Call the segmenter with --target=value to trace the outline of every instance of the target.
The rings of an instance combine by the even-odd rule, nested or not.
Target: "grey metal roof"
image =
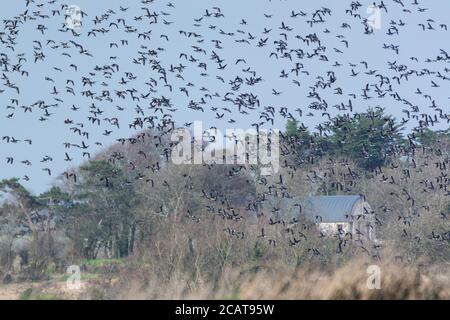
[[[315,196],[306,198],[303,204],[303,209],[305,216],[316,221],[316,217],[319,216],[322,222],[337,222],[350,221],[351,217],[350,216],[355,205],[361,198],[359,195],[339,195],[335,196]]]
[[[302,201],[301,199],[293,197],[294,198],[276,198],[278,197],[268,198],[262,207],[269,211],[275,211],[272,209],[277,209],[280,217],[297,217],[301,214],[304,214],[307,218],[317,222],[340,222],[351,221],[351,213],[354,206],[361,198],[359,195],[339,195],[335,196],[314,196],[308,197]]]

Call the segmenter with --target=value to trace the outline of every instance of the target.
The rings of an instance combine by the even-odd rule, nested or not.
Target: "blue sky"
[[[285,108],[294,115],[299,116],[295,109],[301,108],[304,114],[297,119],[311,129],[324,120],[322,113],[308,108],[312,100],[307,95],[320,76],[326,78],[328,71],[333,71],[337,79],[332,88],[320,90],[320,95],[328,104],[328,111],[332,116],[339,112],[332,106],[351,100],[355,111],[363,111],[370,107],[381,106],[398,119],[406,116],[402,110],[418,107],[419,113],[434,115],[437,110],[430,108],[431,100],[446,113],[449,109],[448,80],[436,79],[437,72],[448,77],[448,61],[427,62],[427,58],[436,59],[442,49],[450,53],[448,33],[439,25],[450,24],[448,16],[450,5],[449,1],[419,1],[419,5],[414,5],[411,0],[404,1],[404,7],[393,1],[385,1],[388,12],[381,10],[381,28],[370,35],[364,34],[363,19],[368,17],[367,8],[373,1],[359,1],[362,5],[356,12],[361,18],[352,17],[345,11],[350,8],[351,1],[262,1],[258,0],[196,1],[170,1],[175,7],[168,7],[169,1],[155,1],[149,4],[138,1],[73,0],[70,4],[78,6],[89,15],[83,18],[79,38],[68,32],[57,31],[65,21],[60,1],[53,2],[36,0],[28,7],[28,14],[37,18],[19,24],[14,50],[0,43],[0,52],[7,55],[13,65],[18,62],[17,54],[23,54],[22,70],[28,71],[29,76],[3,71],[10,81],[20,86],[20,96],[11,88],[1,87],[0,137],[13,137],[23,141],[16,143],[0,142],[0,179],[27,175],[31,181],[20,181],[33,192],[38,193],[48,188],[60,172],[83,162],[82,150],[64,148],[64,142],[80,144],[83,139],[89,146],[91,155],[102,148],[94,143],[101,142],[105,148],[119,139],[137,133],[127,125],[135,118],[137,105],[144,110],[146,116],[155,116],[144,99],[135,102],[129,97],[121,100],[114,95],[115,90],[135,89],[141,93],[148,93],[150,77],[159,80],[152,97],[167,97],[178,111],[171,113],[177,124],[201,120],[205,127],[214,126],[221,128],[247,128],[258,120],[264,107],[272,106],[278,111]],[[256,71],[256,77],[262,77],[263,81],[253,86],[244,85],[234,94],[249,93],[257,95],[262,105],[246,115],[239,114],[235,106],[221,98],[230,90],[229,81],[239,77],[251,77],[241,70],[245,68]],[[307,53],[312,52],[313,48],[294,36],[304,37],[315,33],[319,38],[329,61],[322,61],[317,58],[290,59],[270,57],[270,53],[275,51],[275,41],[283,39],[286,32],[288,49],[300,49]],[[168,79],[173,88],[172,93],[159,79],[159,74],[149,67],[133,63],[133,59],[139,57],[138,51],[154,50],[158,52],[157,60],[166,70],[181,63],[186,66],[182,80],[169,72]],[[388,95],[380,99],[371,87],[369,94],[373,98],[365,101],[360,94],[367,84],[376,84],[378,80],[374,75],[365,75],[370,69],[391,78],[392,89],[413,105],[408,105]],[[413,77],[399,84],[392,78],[399,73],[389,69],[388,62],[416,71],[428,69],[435,73],[429,76]],[[103,120],[100,126],[88,122],[89,106],[93,103],[104,112],[99,118],[117,117],[120,121],[120,131]],[[12,19],[25,11],[25,1],[9,1],[1,5],[0,20]],[[205,113],[186,108],[190,100],[199,101],[205,94],[201,87],[207,88],[212,96],[216,91],[220,97],[210,100],[206,99]],[[88,99],[80,93],[88,89],[98,94],[108,89],[113,97],[113,102]],[[315,11],[324,7],[329,8],[332,14],[323,16],[324,22],[310,26],[307,22]],[[28,106],[40,100],[53,107],[47,108],[51,115],[47,117],[38,107],[27,113],[20,106]],[[117,63],[121,69],[108,78],[94,68]],[[137,33],[129,33],[108,24],[122,17],[130,27],[138,29]],[[158,23],[150,24],[150,19],[135,20],[134,17],[144,15],[143,7],[159,14]],[[291,72],[288,78],[280,78],[281,71],[290,72],[296,62],[302,63],[305,71],[297,77]],[[89,132],[89,139],[83,138],[69,129],[77,123],[83,123],[83,131]],[[34,53],[38,44],[32,41],[40,41],[46,60],[34,62]],[[228,67],[220,71],[211,59],[212,51],[216,52]],[[225,113],[224,119],[216,119],[215,107],[232,109],[232,114]],[[214,7],[219,7],[224,17],[203,17],[200,22],[195,22],[207,12],[218,12]],[[91,53],[92,57],[79,54],[71,40],[80,44]],[[283,129],[286,118],[277,113],[273,127]],[[106,13],[110,8],[116,13],[109,13],[108,20],[96,25],[94,19]],[[90,88],[82,85],[81,77],[89,77],[96,83]],[[108,33],[88,36],[91,29],[110,29]],[[180,35],[180,30],[195,32],[202,36],[197,38]],[[181,52],[199,60],[194,63],[179,58]],[[398,54],[391,50],[383,49],[383,44],[400,46]],[[119,83],[126,73],[132,73],[132,79],[125,85]],[[292,10],[307,13],[305,17],[290,18]],[[391,36],[386,34],[391,26],[398,28],[400,34]],[[198,65],[202,62],[206,63],[208,76],[200,76],[203,70]],[[423,31],[419,25],[428,23],[436,30]],[[137,38],[138,33],[150,32],[150,39]],[[268,38],[267,46],[257,47],[259,40]],[[46,164],[39,162],[47,155],[54,160]],[[192,46],[202,47],[207,53],[194,52]],[[448,125],[443,121],[434,129],[447,129]],[[74,159],[70,162],[64,161],[66,151]],[[179,90],[182,86],[189,89],[189,97]],[[43,34],[37,29],[38,24],[47,26]],[[57,88],[59,101],[54,100],[53,87]],[[414,93],[418,88],[432,99]],[[280,30],[283,21],[292,31]],[[407,128],[417,127],[417,121],[410,121]],[[67,86],[73,87],[75,95],[65,91]],[[6,158],[13,156],[13,165],[6,163]],[[335,95],[335,88],[342,89],[343,95]],[[213,40],[219,40],[221,48],[215,48]],[[60,10],[61,15],[52,16],[52,10]],[[109,136],[101,135],[106,130],[114,130]],[[251,44],[234,41],[246,38]],[[51,176],[41,169],[52,168]],[[247,63],[234,64],[242,57]],[[352,70],[360,74],[356,77],[350,77]],[[277,96],[272,94],[272,89],[283,93]],[[439,87],[431,87],[431,81],[436,81]],[[39,14],[49,15],[49,18],[38,18]],[[221,29],[234,36],[220,34]],[[110,47],[110,43],[118,43],[118,48]],[[69,79],[74,81],[74,86],[66,84]],[[127,40],[129,45],[121,45],[121,40]],[[336,60],[342,67],[332,67]],[[227,122],[231,117],[237,122],[231,124]],[[34,142],[30,146],[24,139],[30,139]],[[79,107],[78,111],[71,110],[72,105]],[[264,35],[264,28],[273,30]],[[301,86],[291,83],[295,78]],[[63,123],[70,118],[74,124]],[[33,165],[22,164],[28,159]],[[349,28],[342,28],[343,23],[349,24]],[[249,33],[256,38],[249,41]],[[215,77],[223,77],[225,84]],[[362,61],[369,63],[366,70]],[[76,72],[70,64],[78,66]],[[348,40],[348,47],[341,40]],[[190,81],[195,87],[186,86]],[[47,121],[38,121],[43,116]],[[160,35],[167,35],[168,41]]]

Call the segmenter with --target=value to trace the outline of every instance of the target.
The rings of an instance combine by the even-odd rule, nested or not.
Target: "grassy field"
[[[226,268],[215,283],[201,278],[193,280],[188,274],[176,273],[167,279],[156,276],[149,265],[139,265],[128,260],[97,260],[85,262],[86,273],[82,274],[80,290],[71,290],[66,286],[67,275],[55,274],[49,279],[44,281],[11,283],[0,287],[0,299],[23,300],[91,299],[228,299],[232,300],[247,299],[450,299],[450,272],[447,264],[424,269],[409,267],[399,264],[380,264],[381,278],[380,289],[369,289],[367,283],[369,276],[367,272],[368,262],[361,260],[351,262],[333,271],[319,270],[313,266],[298,268],[287,268],[280,265],[268,265],[257,268],[246,266]],[[112,266],[116,267],[112,273]]]

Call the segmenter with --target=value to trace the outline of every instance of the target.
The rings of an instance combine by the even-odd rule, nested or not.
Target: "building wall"
[[[361,200],[357,203],[353,209],[352,213],[353,219],[353,228],[352,233],[354,239],[369,240],[375,240],[375,219],[374,214],[367,214],[371,212],[371,206],[366,202]],[[367,212],[363,209],[366,208]],[[363,234],[359,234],[360,231]],[[358,215],[360,217],[358,220]]]
[[[350,231],[350,224],[345,222],[334,223],[328,222],[329,223],[321,222],[323,223],[319,223],[318,228],[319,226],[319,231],[328,236],[332,236],[337,234],[338,232],[339,225],[341,226],[344,234]]]
[[[351,233],[354,240],[369,240],[376,241],[375,218],[374,214],[367,214],[371,212],[370,206],[367,202],[360,200],[355,205],[352,212],[352,216],[351,221],[333,222],[324,222],[318,223],[318,230],[324,234],[328,236],[333,236],[337,234],[339,225],[340,225],[343,231],[343,235],[346,233]],[[367,212],[363,209],[366,208]]]

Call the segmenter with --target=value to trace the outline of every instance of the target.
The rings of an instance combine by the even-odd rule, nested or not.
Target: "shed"
[[[287,219],[294,217],[303,217],[315,223],[322,234],[331,236],[349,234],[354,240],[362,240],[364,239],[375,240],[376,226],[374,213],[369,204],[361,195],[334,195],[332,196],[311,196],[304,199],[303,200],[295,197],[289,198],[272,198],[267,200],[263,207],[269,210],[280,218]]]
[[[364,239],[375,240],[375,219],[374,214],[369,205],[360,195],[336,195],[334,196],[319,196],[309,197],[304,200],[303,212],[306,217],[315,222],[318,226],[321,233],[328,234],[334,234],[339,233],[344,234],[350,232],[354,239]]]

